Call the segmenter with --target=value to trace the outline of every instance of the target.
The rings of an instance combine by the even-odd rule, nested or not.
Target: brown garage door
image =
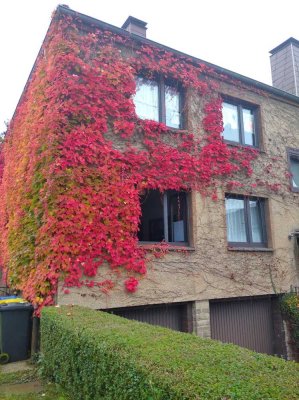
[[[186,303],[182,304],[171,304],[155,305],[136,307],[123,308],[110,310],[108,311],[115,314],[126,318],[148,323],[161,326],[178,331],[189,332],[191,327],[188,325],[191,325],[187,322],[191,320],[188,317],[190,306]]]
[[[210,302],[211,334],[212,338],[225,342],[229,342],[260,352],[270,354],[274,354],[274,332],[272,316],[271,301],[271,297],[266,298],[253,298],[244,300],[232,301],[216,301]]]

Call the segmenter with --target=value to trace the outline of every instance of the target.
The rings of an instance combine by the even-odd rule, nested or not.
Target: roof
[[[115,33],[132,37],[139,42],[157,47],[171,52],[178,55],[189,58],[196,63],[201,63],[213,69],[220,74],[224,74],[234,79],[240,80],[246,84],[257,88],[289,101],[294,102],[299,104],[299,97],[291,94],[279,89],[229,70],[187,54],[174,49],[138,35],[129,32],[122,28],[117,27],[97,19],[75,11],[64,5],[59,5],[56,10],[56,12],[81,18],[82,22],[102,29],[109,30]],[[296,39],[290,38],[289,40],[295,41],[299,43]],[[129,19],[135,17],[129,17],[123,26],[124,26]],[[137,21],[144,22],[136,19]]]
[[[277,96],[287,101],[299,104],[299,96],[296,96],[274,87],[237,73],[187,54],[179,51],[146,38],[129,32],[123,28],[120,28],[105,22],[78,12],[69,8],[67,5],[58,5],[53,16],[52,21],[60,14],[68,15],[79,18],[87,25],[110,31],[122,35],[134,38],[138,42],[154,46],[171,52],[180,56],[187,57],[195,63],[199,63],[204,64],[208,67],[213,69],[221,75],[222,74],[245,83],[258,89],[263,90],[275,96]],[[38,56],[32,68],[29,76],[17,105],[15,113],[25,93],[34,71],[35,70]],[[123,25],[123,27],[131,21],[133,20],[138,21],[143,24],[147,24],[145,22],[130,16]],[[272,51],[276,50],[285,43],[290,41],[299,43],[295,38],[290,38]],[[39,55],[42,51],[47,37],[47,33],[40,50]],[[50,26],[48,30],[49,33]]]

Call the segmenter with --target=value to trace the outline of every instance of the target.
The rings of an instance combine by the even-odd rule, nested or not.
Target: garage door
[[[274,332],[271,305],[271,297],[266,298],[253,298],[244,300],[232,301],[214,301],[210,302],[211,337],[220,341],[232,343],[260,352],[270,354],[274,354]]]
[[[183,304],[171,304],[155,305],[136,307],[123,308],[110,310],[108,311],[115,314],[126,318],[148,323],[161,326],[178,331],[187,332],[191,330],[191,329],[188,317],[189,304],[185,303]]]

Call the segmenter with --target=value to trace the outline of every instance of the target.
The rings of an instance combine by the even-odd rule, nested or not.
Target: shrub
[[[291,331],[294,342],[298,350],[299,350],[299,295],[293,292],[291,292],[282,296],[281,301],[281,309],[285,317],[290,323],[291,327]]]
[[[74,399],[81,400],[113,399],[122,400],[191,399],[212,400],[251,399],[258,400],[285,399],[290,400],[299,398],[299,368],[297,364],[273,357],[256,353],[231,344],[222,344],[212,340],[200,338],[190,334],[176,332],[163,328],[128,320],[117,316],[84,308],[67,306],[59,308],[47,307],[43,310],[41,321],[42,362],[43,374],[63,386]]]

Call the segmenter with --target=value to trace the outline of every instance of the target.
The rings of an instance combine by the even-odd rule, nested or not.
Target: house
[[[130,16],[120,29],[64,7],[58,6],[9,128],[3,148],[4,166],[0,190],[1,262],[7,283],[21,290],[38,308],[50,304],[78,304],[96,309],[104,309],[123,316],[242,345],[258,351],[290,358],[294,357],[287,324],[283,321],[279,308],[278,295],[298,286],[299,170],[299,100],[297,90],[298,70],[286,68],[298,61],[298,41],[291,38],[272,51],[272,68],[276,87],[269,86],[156,43],[146,38],[146,23]],[[290,72],[289,84],[293,81],[294,87],[280,86],[285,69]]]

